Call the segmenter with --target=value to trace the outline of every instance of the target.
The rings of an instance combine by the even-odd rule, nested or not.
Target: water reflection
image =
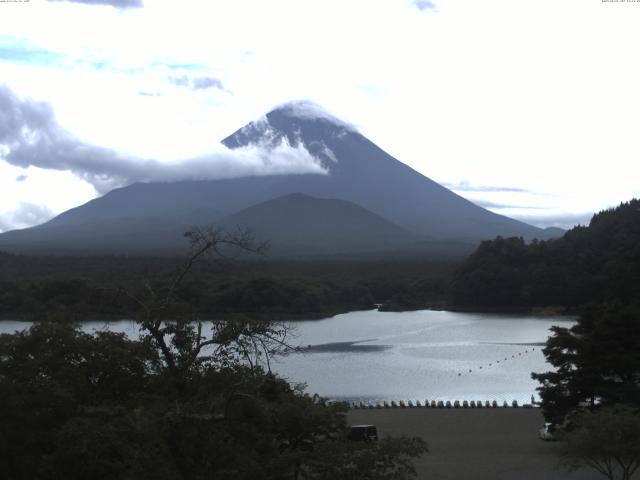
[[[536,383],[530,377],[531,372],[550,370],[541,351],[552,325],[570,325],[574,320],[566,317],[545,317],[525,315],[499,315],[434,311],[398,312],[367,311],[345,314],[318,321],[292,322],[297,332],[296,342],[303,347],[311,345],[315,355],[288,355],[273,362],[274,369],[294,382],[306,382],[309,392],[336,399],[377,402],[396,400],[487,400],[530,402],[532,394],[537,400]],[[368,340],[353,341],[360,337]]]
[[[361,342],[374,341],[376,340],[361,340],[363,341],[347,342],[336,342],[312,345],[308,345],[306,348],[302,347],[299,353],[309,353],[344,352],[356,353],[371,352],[379,352],[393,347],[386,345],[365,345]]]
[[[488,400],[529,402],[532,394],[537,398],[536,383],[530,377],[531,372],[547,371],[551,368],[545,361],[542,348],[552,325],[570,326],[573,318],[521,315],[498,315],[436,311],[396,312],[364,311],[345,314],[321,320],[289,322],[296,332],[290,342],[300,347],[300,351],[275,359],[272,368],[295,383],[307,383],[309,392],[336,399],[378,402],[389,400]],[[125,333],[132,338],[138,338],[139,330],[137,324],[131,321],[105,322],[85,322],[82,327],[85,331],[108,330]],[[0,321],[0,333],[27,329],[29,322]]]

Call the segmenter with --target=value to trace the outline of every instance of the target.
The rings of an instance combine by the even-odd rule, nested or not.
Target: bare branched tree
[[[268,244],[256,242],[250,231],[241,229],[229,233],[219,229],[194,227],[184,234],[190,241],[189,255],[168,284],[159,288],[146,281],[143,295],[135,296],[129,292],[125,292],[140,308],[137,320],[140,326],[142,339],[150,340],[160,352],[163,367],[178,379],[186,377],[192,369],[198,369],[204,365],[231,366],[243,362],[253,369],[258,366],[264,366],[270,372],[270,359],[275,355],[287,352],[292,349],[286,342],[291,330],[285,324],[239,318],[212,321],[211,332],[204,332],[204,325],[194,310],[179,298],[178,289],[198,261],[208,258],[218,263],[246,254],[263,254]]]

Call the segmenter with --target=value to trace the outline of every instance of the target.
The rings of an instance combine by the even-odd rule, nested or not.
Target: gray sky
[[[396,158],[484,207],[537,224],[569,226],[587,220],[591,213],[639,195],[640,69],[636,54],[640,40],[640,2],[604,2],[600,0],[440,0],[333,1],[279,0],[188,1],[155,0],[41,1],[0,3],[0,176],[0,230],[29,226],[128,182],[321,170],[308,152],[283,146],[270,156],[263,150],[230,153],[217,142],[280,103],[298,99],[310,99],[349,123]]]

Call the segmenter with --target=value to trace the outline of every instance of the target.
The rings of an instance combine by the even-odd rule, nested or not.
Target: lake
[[[575,321],[569,317],[466,313],[442,311],[384,312],[374,310],[347,313],[320,320],[290,322],[295,328],[295,337],[291,343],[311,348],[276,359],[272,365],[273,370],[293,382],[307,382],[307,391],[329,398],[372,403],[395,400],[488,400],[529,402],[538,384],[530,378],[530,373],[550,370],[541,351],[552,325],[571,326]],[[130,321],[112,322],[86,322],[83,327],[88,331],[107,328],[137,336],[137,325]],[[28,323],[5,321],[0,323],[0,332],[10,332],[28,327]]]

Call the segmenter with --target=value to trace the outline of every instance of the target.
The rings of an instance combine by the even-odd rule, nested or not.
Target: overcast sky
[[[0,2],[0,231],[33,225],[128,182],[221,176],[298,171],[325,173],[307,151],[284,146],[267,159],[263,151],[228,152],[218,144],[222,138],[281,103],[298,99],[312,100],[349,123],[396,158],[486,208],[536,224],[568,226],[584,221],[594,212],[640,195],[640,60],[640,2],[591,0],[269,0],[192,1],[157,0],[9,1]]]

